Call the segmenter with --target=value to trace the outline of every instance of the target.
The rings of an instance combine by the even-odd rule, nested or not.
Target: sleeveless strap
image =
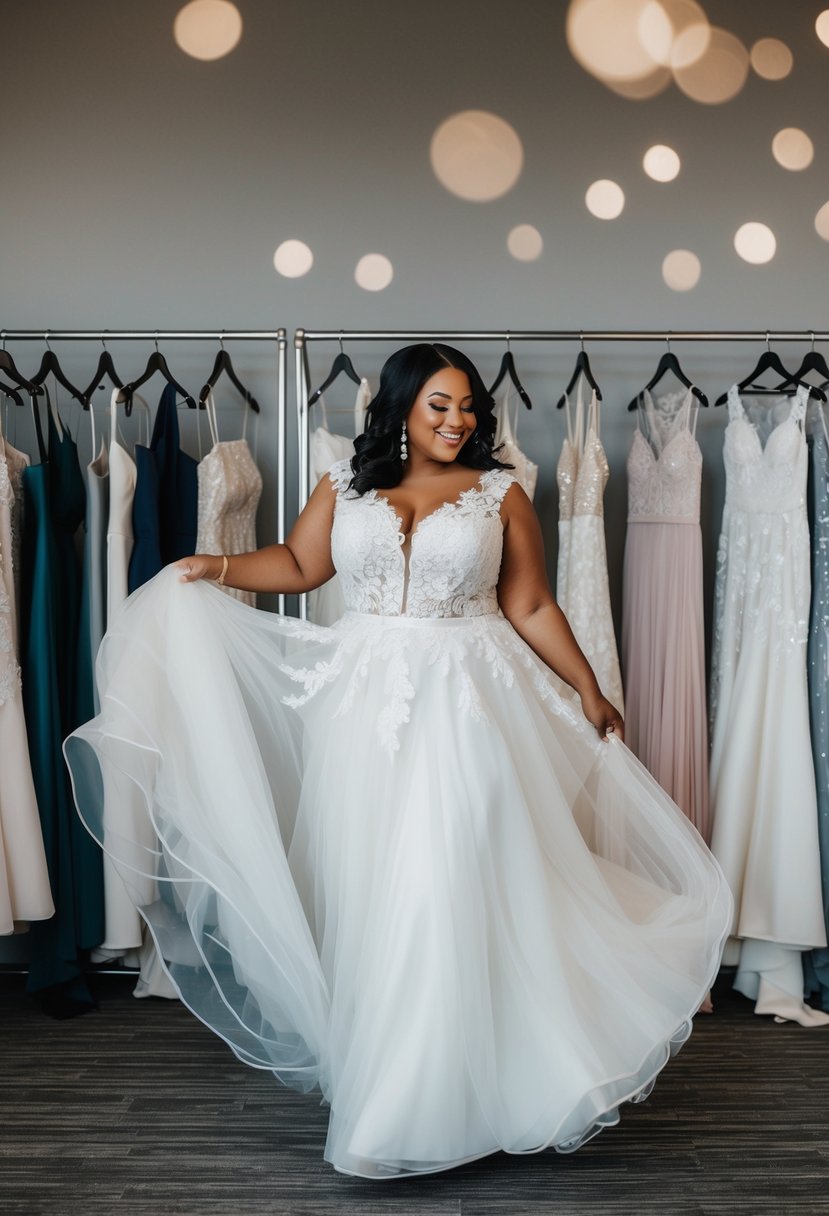
[[[353,475],[350,458],[344,458],[335,462],[331,466],[328,471],[329,478],[336,491],[338,496],[345,491]]]
[[[802,384],[798,386],[796,396],[792,404],[791,412],[791,416],[794,421],[798,423],[802,422],[805,416],[808,404],[810,393],[810,387],[806,384]]]
[[[485,492],[485,498],[500,505],[509,487],[519,479],[507,469],[492,469],[484,472],[481,478],[481,487]]]

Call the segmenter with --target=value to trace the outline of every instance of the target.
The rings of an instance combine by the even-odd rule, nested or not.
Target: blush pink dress
[[[637,427],[627,461],[629,506],[624,565],[622,651],[626,696],[625,741],[708,841],[710,836],[707,721],[703,611],[702,550],[700,519],[702,454],[694,434],[698,408],[690,389],[654,397],[645,389],[640,402]]]

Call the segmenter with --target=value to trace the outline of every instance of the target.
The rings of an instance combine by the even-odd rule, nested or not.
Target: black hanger
[[[708,407],[708,400],[704,393],[690,381],[682,369],[676,356],[671,350],[669,337],[666,337],[668,348],[659,361],[653,376],[645,387],[628,405],[628,412],[636,411],[640,399],[645,390],[651,391],[664,375],[670,372],[686,387],[690,389],[692,393],[702,407]]]
[[[502,358],[499,370],[495,380],[489,390],[489,395],[492,397],[507,375],[520,397],[528,409],[532,408],[531,400],[523,386],[518,375],[513,356],[510,347],[510,336],[506,336],[507,349]]]
[[[184,398],[189,408],[196,409],[197,405],[193,397],[179,384],[170,371],[164,356],[159,350],[157,336],[155,342],[155,350],[149,357],[143,373],[136,379],[123,386],[118,399],[126,401],[125,415],[130,416],[132,408],[132,398],[135,391],[150,379],[156,372],[160,372],[167,382],[172,385],[180,396]]]
[[[16,405],[23,407],[25,404],[19,392],[14,388],[0,381],[0,393],[14,401]]]
[[[786,386],[802,383],[796,376],[789,372],[782,363],[778,354],[771,349],[768,333],[766,339],[766,349],[761,355],[753,370],[741,381],[736,386],[739,391],[751,387],[754,394],[777,394],[781,391],[785,391]],[[777,388],[769,387],[755,386],[755,382],[767,371],[773,371],[783,377],[783,384]],[[728,390],[716,400],[716,405],[724,404],[728,398]],[[820,394],[820,399],[825,401],[827,397],[818,389],[808,386],[816,395]]]
[[[568,384],[563,394],[557,403],[557,409],[562,409],[574,388],[579,378],[583,375],[591,388],[595,391],[598,400],[602,401],[602,393],[593,375],[588,356],[584,348],[583,338],[580,338],[581,348],[576,360],[575,368]]]
[[[199,395],[199,405],[204,405],[209,392],[216,384],[222,373],[226,374],[231,382],[254,412],[260,413],[260,406],[254,397],[243,385],[238,378],[229,355],[224,348],[223,340],[220,336],[221,349],[216,356],[212,370]]]
[[[0,350],[0,367],[12,380],[16,386],[21,387],[30,394],[38,394],[43,391],[40,387],[34,384],[19,372],[10,353],[6,349],[5,344],[6,340],[5,331],[2,335],[3,346]]]
[[[58,359],[48,342],[48,332],[43,336],[47,344],[47,349],[42,358],[39,368],[31,378],[31,383],[39,389],[43,384],[49,374],[53,374],[58,383],[62,385],[85,409],[87,405],[87,400],[81,390],[70,383],[63,372]]]
[[[821,351],[815,351],[815,341],[814,334],[812,331],[812,343],[810,351],[805,355],[800,365],[794,373],[780,384],[777,388],[784,389],[788,383],[808,383],[804,377],[810,372],[815,372],[823,377],[824,383],[819,386],[809,384],[812,392],[819,400],[825,401],[826,397],[822,390],[829,386],[829,365]]]
[[[103,351],[100,357],[92,380],[84,392],[85,408],[89,408],[93,393],[103,381],[106,375],[115,387],[123,388],[123,383],[119,377],[114,365],[111,355],[107,349],[102,336]]]
[[[339,338],[340,351],[333,361],[329,374],[321,386],[312,392],[308,400],[308,407],[312,406],[331,385],[340,374],[344,373],[357,385],[361,385],[361,378],[356,371],[349,356],[343,351],[342,337]]]

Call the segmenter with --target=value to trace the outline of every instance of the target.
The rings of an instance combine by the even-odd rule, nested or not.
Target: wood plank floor
[[[429,1177],[372,1183],[339,1175],[322,1159],[328,1114],[315,1095],[299,1095],[238,1062],[227,1047],[177,1003],[135,999],[125,979],[95,978],[101,1008],[73,1021],[51,1021],[33,1006],[19,977],[1,977],[0,999],[0,1211],[6,1216],[340,1216],[345,1213],[363,1216],[596,1216],[610,1213],[715,1214],[829,1213],[829,1028],[807,1030],[754,1016],[750,1004],[721,984],[714,1016],[697,1018],[693,1038],[662,1074],[648,1102],[624,1108],[621,1122],[569,1157],[548,1152],[522,1157],[498,1154],[461,1168]]]

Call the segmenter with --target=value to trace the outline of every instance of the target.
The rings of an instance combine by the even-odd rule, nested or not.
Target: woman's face
[[[450,464],[475,430],[477,422],[472,406],[473,397],[469,379],[466,372],[447,366],[428,379],[419,392],[406,419],[409,460],[413,449],[430,459]]]

